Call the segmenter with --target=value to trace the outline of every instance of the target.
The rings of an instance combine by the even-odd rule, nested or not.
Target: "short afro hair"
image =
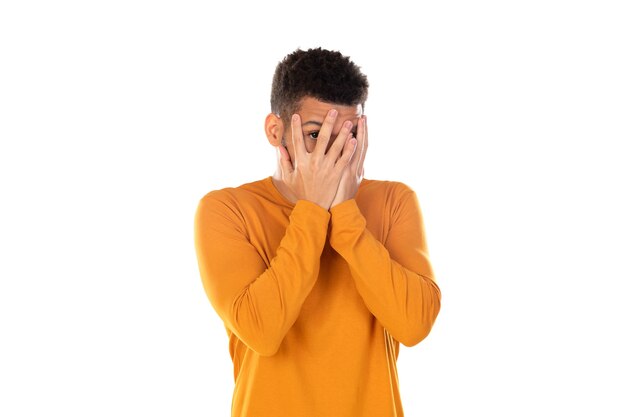
[[[271,96],[271,111],[284,118],[289,118],[298,110],[302,99],[308,96],[324,102],[351,106],[360,104],[364,105],[367,98],[369,85],[366,77],[360,70],[349,58],[336,51],[331,51],[319,48],[304,50],[299,49],[288,55],[277,65],[273,78]]]

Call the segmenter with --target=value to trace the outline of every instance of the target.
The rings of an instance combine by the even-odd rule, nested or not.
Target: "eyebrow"
[[[314,125],[319,127],[323,126],[321,125],[323,124],[317,121],[307,121],[300,126],[303,127],[307,125]],[[356,134],[357,127],[356,123],[351,130],[353,134]]]
[[[322,125],[322,123],[315,121],[308,121],[302,124],[302,126],[305,126],[311,124],[321,127]]]

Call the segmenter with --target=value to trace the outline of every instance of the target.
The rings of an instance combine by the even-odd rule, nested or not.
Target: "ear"
[[[275,147],[280,146],[284,133],[284,127],[282,119],[278,115],[271,113],[266,116],[265,122],[265,132],[268,140],[271,145]]]

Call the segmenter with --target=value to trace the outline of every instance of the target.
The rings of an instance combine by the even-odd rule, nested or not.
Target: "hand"
[[[362,180],[364,175],[364,160],[368,145],[367,121],[364,115],[358,120],[357,131],[357,147],[356,151],[351,159],[349,164],[343,172],[338,186],[337,193],[331,204],[332,207],[345,201],[354,198]],[[344,148],[344,153],[347,151]]]
[[[311,201],[328,210],[337,192],[342,174],[346,169],[357,146],[357,140],[351,137],[352,124],[349,120],[345,122],[330,149],[325,154],[337,116],[337,111],[333,109],[329,111],[319,132],[315,149],[310,154],[306,149],[299,115],[294,114],[291,122],[294,158],[293,164],[286,149],[282,146],[279,147],[282,176],[283,183],[290,189],[297,198]]]

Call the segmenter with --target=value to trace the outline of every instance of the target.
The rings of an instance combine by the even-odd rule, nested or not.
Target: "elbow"
[[[399,342],[408,347],[411,347],[416,345],[426,338],[430,332],[432,328],[432,323],[421,323],[421,324],[414,326],[401,333],[397,339]]]
[[[412,320],[407,320],[406,325],[399,335],[398,341],[408,347],[415,346],[427,337],[431,331],[440,310],[440,297],[434,297],[429,309],[424,309]]]
[[[263,325],[257,322],[252,325],[250,321],[244,322],[231,321],[229,327],[242,343],[261,356],[273,356],[278,352],[281,346],[284,335],[279,327],[268,325]]]
[[[272,334],[266,330],[256,329],[253,331],[236,326],[232,326],[232,323],[229,328],[245,346],[261,356],[273,356],[278,353],[282,343],[282,338],[276,334]]]
[[[255,304],[249,301],[250,294],[247,290],[229,306],[229,314],[224,317],[227,325],[231,330],[247,347],[261,356],[274,356],[279,350],[286,332],[283,320],[277,319],[277,315],[271,315],[272,319],[267,317],[254,308]]]
[[[276,355],[279,350],[281,345],[280,341],[271,340],[267,339],[268,340],[256,340],[250,343],[245,343],[248,347],[261,356],[269,357]]]

